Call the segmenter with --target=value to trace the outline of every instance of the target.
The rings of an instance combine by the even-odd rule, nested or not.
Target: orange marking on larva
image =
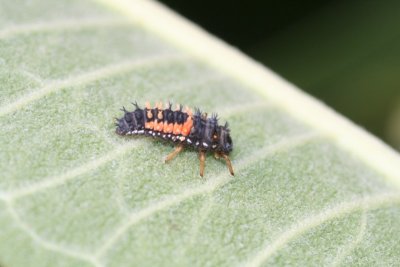
[[[145,128],[148,129],[152,130],[154,126],[153,122],[146,122],[145,124]]]
[[[163,128],[162,132],[163,131],[165,133],[167,133],[168,124],[166,123],[164,123]]]
[[[182,128],[183,125],[181,124],[175,123],[173,127],[173,134],[177,135],[181,134]]]
[[[163,132],[166,133],[172,133],[173,131],[173,125],[174,127],[173,123],[168,123],[170,124],[164,123]]]
[[[155,123],[154,130],[157,131],[162,131],[163,129],[163,122],[157,122],[159,123]]]
[[[193,126],[193,121],[191,116],[189,116],[184,124],[182,128],[182,134],[183,136],[187,136],[189,135],[191,130]]]

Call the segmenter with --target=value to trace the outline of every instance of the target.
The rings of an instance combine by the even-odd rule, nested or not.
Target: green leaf
[[[400,193],[400,159],[398,154],[367,133],[304,94],[282,79],[154,2],[144,1],[4,1],[0,1],[0,124],[0,263],[3,267],[20,266],[178,266],[346,265],[396,265],[400,260]],[[229,120],[235,148],[231,156],[236,176],[230,176],[223,162],[207,157],[205,179],[200,179],[197,152],[186,150],[169,164],[162,164],[163,157],[173,149],[171,145],[144,138],[122,138],[114,134],[113,118],[121,115],[119,108],[135,100],[142,104],[147,100],[154,102],[160,100],[197,106],[208,112],[218,112],[223,121]]]

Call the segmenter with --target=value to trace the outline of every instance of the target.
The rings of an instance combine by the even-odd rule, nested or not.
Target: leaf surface
[[[371,136],[295,89],[277,76],[153,2],[145,1],[124,2],[56,1],[0,1],[0,20],[0,142],[0,265],[5,266],[202,266],[327,265],[394,265],[400,261],[400,229],[399,158],[397,154]],[[169,164],[162,164],[163,157],[173,149],[171,145],[144,138],[122,138],[114,134],[113,118],[121,115],[120,108],[135,100],[142,104],[146,101],[171,101],[219,113],[222,121],[229,121],[235,148],[231,156],[236,176],[230,176],[223,162],[207,157],[205,179],[199,178],[197,153],[188,149]]]

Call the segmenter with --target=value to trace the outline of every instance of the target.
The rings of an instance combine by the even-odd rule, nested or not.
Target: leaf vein
[[[116,148],[104,155],[94,160],[72,169],[61,175],[52,176],[44,179],[36,183],[20,188],[18,188],[8,192],[0,192],[0,199],[11,200],[39,192],[51,187],[59,186],[72,179],[87,172],[92,171],[109,162],[121,155],[126,153],[137,146],[138,142],[130,142],[132,143],[117,146]],[[241,104],[236,108],[232,108],[222,110],[226,116],[230,116],[248,111],[249,109],[261,107],[267,107],[268,105],[264,103],[250,103],[248,104]],[[88,129],[100,133],[103,137],[105,141],[115,145],[115,143],[105,132],[101,131],[95,126],[84,126]],[[125,206],[121,200],[117,202],[121,205],[122,210],[127,211]],[[213,78],[204,82],[207,82],[216,80],[214,76]]]
[[[98,69],[79,75],[62,80],[51,82],[37,90],[26,94],[9,104],[0,108],[0,116],[3,116],[17,110],[30,103],[66,87],[71,86],[83,85],[98,80],[103,79],[141,67],[151,64],[171,62],[173,60],[181,60],[185,56],[178,54],[162,54],[140,59],[136,59],[117,64],[111,64],[105,67]]]
[[[107,241],[102,244],[94,253],[96,258],[101,258],[105,252],[117,242],[122,235],[133,225],[149,217],[158,212],[181,203],[196,196],[212,192],[232,181],[232,177],[228,175],[225,172],[210,180],[200,187],[194,188],[188,188],[181,193],[176,195],[171,195],[160,200],[139,211],[131,213],[126,221],[123,221],[114,231]],[[311,133],[306,133],[292,138],[292,139],[283,141],[270,146],[266,146],[255,152],[247,158],[240,161],[236,166],[236,172],[237,172],[260,159],[262,159],[267,155],[283,151],[302,144],[308,141],[317,135],[313,132]]]
[[[107,163],[113,160],[119,156],[129,151],[135,147],[140,143],[139,142],[131,142],[128,144],[121,145],[109,152],[107,154],[92,161],[90,161],[61,175],[53,176],[40,181],[34,184],[32,184],[24,188],[17,189],[13,191],[0,194],[0,197],[5,200],[12,200],[17,198],[35,193],[46,189],[52,187],[64,184],[66,182],[78,176],[88,172],[94,170]]]
[[[242,265],[244,266],[249,267],[255,267],[261,265],[289,243],[306,232],[328,221],[342,216],[354,211],[365,208],[367,210],[377,208],[383,205],[396,203],[400,202],[400,195],[397,193],[384,193],[373,196],[365,197],[363,198],[341,203],[336,206],[327,209],[318,214],[310,216],[292,225],[286,230],[281,233],[276,239],[270,242],[250,259]]]
[[[60,245],[50,242],[46,240],[40,236],[26,223],[22,220],[17,212],[14,207],[11,201],[6,201],[6,205],[9,213],[18,226],[20,228],[33,240],[44,248],[48,250],[58,252],[68,256],[86,261],[92,264],[96,267],[101,267],[100,262],[96,258],[89,254],[86,254],[80,251],[69,248],[64,247]]]
[[[346,256],[350,254],[357,246],[359,244],[360,244],[364,237],[366,232],[367,220],[367,213],[365,209],[364,209],[363,213],[362,213],[360,222],[359,231],[355,239],[339,252],[335,259],[333,261],[331,265],[333,267],[339,266]]]
[[[87,28],[105,27],[114,26],[128,25],[132,23],[125,19],[96,18],[89,18],[87,19],[80,19],[76,20],[70,19],[58,20],[49,22],[47,21],[39,22],[35,22],[27,24],[17,25],[12,25],[0,31],[0,39],[5,39],[16,36],[16,35],[33,33],[34,32],[45,32],[67,30],[79,30]]]

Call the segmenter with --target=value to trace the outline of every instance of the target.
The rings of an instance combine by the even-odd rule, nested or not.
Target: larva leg
[[[180,144],[176,146],[173,152],[172,152],[168,155],[167,156],[165,159],[165,163],[169,162],[170,161],[174,158],[182,151],[184,147],[183,144]]]
[[[205,151],[200,150],[199,152],[200,168],[200,175],[202,178],[204,174],[205,164]]]
[[[229,158],[228,155],[224,154],[221,153],[220,156],[225,159],[226,163],[227,166],[231,175],[234,176],[234,174],[233,167]]]

